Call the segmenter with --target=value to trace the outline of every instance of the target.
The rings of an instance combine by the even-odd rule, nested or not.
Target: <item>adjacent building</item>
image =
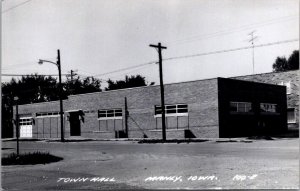
[[[225,78],[217,78],[170,84],[165,84],[165,102],[167,138],[205,138],[234,137],[283,133],[291,129],[297,130],[299,122],[299,95],[298,80],[299,70],[286,72],[261,74],[235,77],[231,79]],[[92,93],[69,96],[64,102],[64,125],[65,137],[77,137],[106,139],[127,137],[132,138],[161,138],[162,131],[161,120],[160,90],[159,86],[141,87]],[[19,106],[21,138],[60,138],[59,101],[23,105]]]

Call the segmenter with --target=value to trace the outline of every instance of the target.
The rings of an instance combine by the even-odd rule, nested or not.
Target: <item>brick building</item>
[[[167,138],[207,138],[228,137],[247,136],[261,134],[271,134],[285,132],[287,128],[287,99],[285,86],[223,78],[210,79],[170,84],[165,84],[165,101]],[[64,102],[64,119],[65,137],[78,136],[89,138],[116,138],[120,137],[139,138],[145,137],[154,138],[161,138],[161,119],[160,90],[159,86],[142,87],[125,89],[69,96]],[[60,134],[59,101],[23,105],[19,106],[21,137],[26,138],[59,138]],[[294,74],[299,74],[293,71],[285,73],[276,73],[277,78],[282,75],[291,77],[290,83],[296,82]],[[255,76],[245,76],[246,80],[259,81]],[[294,107],[294,113],[299,112],[298,108]],[[128,131],[126,131],[125,120],[128,125]],[[125,113],[129,113],[126,121]],[[300,102],[295,99],[295,105]],[[298,118],[294,121],[298,123]]]

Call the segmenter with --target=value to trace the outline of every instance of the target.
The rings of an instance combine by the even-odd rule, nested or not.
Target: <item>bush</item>
[[[41,164],[45,164],[55,162],[59,162],[57,161],[63,160],[63,158],[55,156],[49,154],[49,152],[34,152],[32,153],[28,153],[20,154],[18,157],[16,153],[13,153],[6,157],[2,158],[2,165],[28,165]]]

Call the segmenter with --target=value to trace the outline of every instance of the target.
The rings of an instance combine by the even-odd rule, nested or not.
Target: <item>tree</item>
[[[273,71],[278,72],[283,71],[294,70],[299,69],[299,52],[298,50],[294,50],[293,52],[287,60],[285,57],[277,57],[274,64],[273,65]]]
[[[85,93],[100,92],[101,90],[101,82],[100,80],[93,77],[87,77],[82,79],[78,76],[74,79],[67,78],[67,80],[64,84],[64,88],[66,92],[67,95],[83,94]]]
[[[12,121],[13,117],[13,104],[15,106],[14,97],[19,97],[18,104],[25,104],[38,102],[56,100],[60,97],[55,93],[57,89],[58,85],[56,79],[50,76],[40,76],[36,74],[34,75],[30,75],[24,76],[18,81],[13,78],[10,82],[2,83],[2,113],[1,111],[2,119],[2,137],[13,137],[13,125]]]
[[[58,85],[57,79],[50,76],[42,76],[35,74],[31,74],[33,75],[22,76],[20,80],[13,79],[9,82],[5,83],[2,83],[2,133],[3,137],[12,137],[12,132],[13,126],[12,122],[13,114],[14,97],[19,97],[18,103],[19,105],[33,103],[59,100],[58,88],[59,84]],[[88,77],[81,80],[79,76],[74,80],[67,79],[67,81],[62,83],[63,87],[63,91],[62,93],[63,99],[66,99],[68,95],[74,94],[78,94],[95,92],[100,91],[101,81],[93,77]]]
[[[109,87],[105,88],[106,91],[110,90],[121,89],[127,88],[138,87],[150,85],[154,85],[154,82],[152,82],[149,84],[146,82],[145,77],[142,76],[138,74],[138,75],[125,76],[125,80],[118,80],[114,81],[110,79],[107,80],[108,86]]]

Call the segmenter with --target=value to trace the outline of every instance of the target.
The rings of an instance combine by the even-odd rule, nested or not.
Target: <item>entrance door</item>
[[[20,118],[19,121],[20,134],[20,138],[32,138],[32,118],[30,117],[23,117],[25,118]]]
[[[70,126],[70,135],[73,136],[80,136],[81,134],[80,121],[79,116],[79,112],[70,112],[70,118],[69,116]]]

